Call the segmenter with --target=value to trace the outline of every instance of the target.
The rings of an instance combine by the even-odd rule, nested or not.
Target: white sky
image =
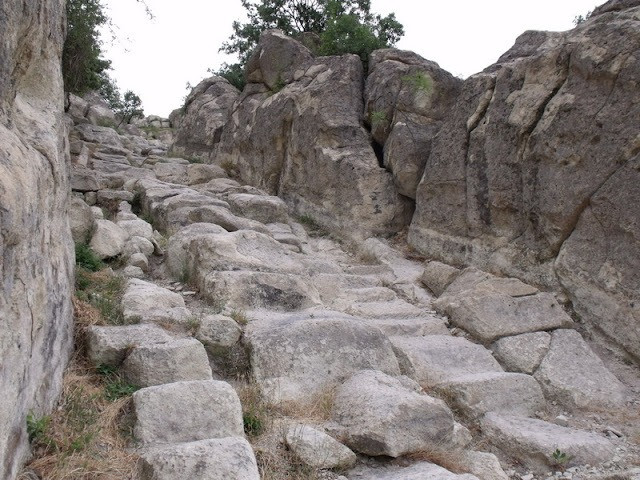
[[[132,0],[105,0],[119,39],[114,43],[105,40],[106,57],[112,60],[113,75],[123,92],[130,89],[142,97],[145,113],[166,116],[174,109],[180,107],[187,92],[185,87],[188,81],[195,86],[199,81],[208,76],[207,67],[218,68],[223,61],[231,63],[234,59],[218,52],[219,47],[232,33],[231,22],[245,17],[239,0],[146,0],[155,17],[152,21],[147,18],[141,5]],[[466,77],[483,69],[496,61],[499,56],[512,46],[517,36],[528,29],[560,31],[572,28],[574,16],[586,13],[605,0],[460,0],[456,1],[372,0],[372,11],[385,15],[393,11],[405,29],[405,35],[396,47],[414,51],[427,59],[435,61],[455,75]]]

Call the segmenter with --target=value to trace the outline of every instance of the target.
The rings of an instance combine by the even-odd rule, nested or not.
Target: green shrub
[[[77,243],[75,247],[76,264],[81,267],[89,271],[95,272],[100,270],[105,267],[103,263],[91,248],[87,244],[81,243]]]

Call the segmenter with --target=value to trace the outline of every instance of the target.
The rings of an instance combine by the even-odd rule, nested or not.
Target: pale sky
[[[244,11],[239,0],[146,0],[156,18],[148,20],[143,8],[133,0],[105,0],[119,39],[114,43],[105,40],[106,57],[112,61],[113,69],[111,74],[117,81],[121,91],[132,90],[142,97],[145,115],[154,114],[166,117],[174,109],[180,107],[187,92],[185,87],[188,81],[193,86],[208,75],[207,68],[218,68],[223,61],[231,63],[234,59],[217,52],[221,45],[232,34],[231,21],[244,18]],[[385,15],[394,11],[398,20],[404,25],[405,35],[396,46],[401,49],[412,50],[458,76],[465,77],[482,70],[496,61],[498,57],[512,46],[517,36],[526,30],[540,30],[561,31],[572,28],[574,16],[583,15],[605,0],[482,0],[435,1],[397,0],[372,0],[372,11]]]

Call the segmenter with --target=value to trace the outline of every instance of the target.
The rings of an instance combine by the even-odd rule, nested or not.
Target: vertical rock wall
[[[0,478],[13,479],[27,452],[26,416],[30,411],[37,418],[51,410],[61,390],[62,374],[72,347],[72,307],[73,245],[66,215],[69,194],[68,175],[68,153],[63,116],[63,86],[60,68],[60,61],[64,35],[64,0],[3,0],[0,4],[0,279],[0,393]]]

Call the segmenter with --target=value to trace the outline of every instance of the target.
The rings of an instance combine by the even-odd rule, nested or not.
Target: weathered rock
[[[436,296],[440,296],[453,281],[461,273],[459,269],[442,263],[441,262],[431,261],[426,264],[424,272],[421,279],[425,286],[431,290]]]
[[[492,443],[509,455],[527,467],[543,472],[547,472],[549,468],[555,466],[552,453],[556,450],[566,453],[568,459],[564,466],[585,465],[597,465],[610,459],[614,454],[615,450],[612,444],[605,438],[592,433],[559,426],[539,420],[529,418],[489,413],[484,418],[482,422],[482,430]]]
[[[533,374],[539,366],[549,349],[551,338],[551,334],[544,332],[534,332],[500,339],[492,345],[492,350],[505,369],[509,371]]]
[[[459,462],[464,470],[476,476],[482,480],[509,480],[508,476],[503,469],[498,459],[494,454],[476,451],[465,451],[460,453],[461,458],[460,458]]]
[[[244,437],[241,407],[237,394],[227,382],[205,380],[203,381],[186,381],[145,388],[133,393],[133,404],[135,417],[134,436],[141,446],[151,446],[226,437]]]
[[[278,197],[263,195],[237,194],[233,194],[226,197],[232,209],[237,215],[255,220],[264,223],[288,222],[287,205]]]
[[[454,425],[452,413],[442,401],[428,396],[420,391],[419,385],[407,386],[407,380],[403,382],[382,372],[371,370],[365,370],[354,375],[337,388],[332,409],[332,419],[344,428],[345,443],[356,451],[373,456],[383,455],[396,457],[451,443]]]
[[[299,458],[304,464],[317,469],[344,469],[353,467],[356,461],[356,456],[350,449],[328,435],[307,425],[298,424],[290,427],[286,432],[285,439],[288,446],[297,458]]]
[[[157,178],[162,181],[170,183],[184,184],[187,180],[187,166],[185,165],[174,163],[157,163],[153,166],[153,170]]]
[[[230,115],[235,101],[239,94],[238,90],[222,77],[214,76],[200,82],[188,95],[177,126],[175,141],[171,148],[173,152],[183,155],[209,159],[215,147],[220,140],[222,130]]]
[[[390,466],[381,468],[379,467],[359,467],[349,472],[350,479],[385,480],[479,480],[479,478],[470,474],[455,474],[437,465],[426,462],[420,462],[407,467]]]
[[[540,387],[535,379],[529,375],[518,373],[496,372],[486,372],[457,376],[436,386],[437,390],[450,398],[461,414],[472,419],[476,419],[488,412],[493,411],[515,415],[532,416],[537,412],[544,410],[546,404]]]
[[[140,387],[146,387],[181,381],[204,380],[212,380],[212,374],[205,349],[197,339],[177,339],[170,342],[138,346],[130,352],[122,365],[123,372],[127,381]]]
[[[140,268],[144,272],[148,271],[149,267],[149,263],[147,257],[142,253],[134,253],[129,257],[127,261],[129,265]]]
[[[187,166],[187,185],[193,185],[202,184],[216,178],[223,178],[227,177],[226,172],[220,167],[216,165],[202,164],[195,163],[197,164],[191,164]]]
[[[122,253],[125,243],[128,238],[128,233],[116,224],[108,220],[95,220],[93,234],[89,245],[100,259],[111,258],[116,256]]]
[[[73,347],[73,324],[71,300],[73,292],[73,243],[66,214],[69,200],[69,162],[63,110],[63,85],[60,67],[64,32],[64,2],[60,0],[2,2],[0,20],[0,187],[0,257],[2,285],[0,289],[0,357],[1,361],[0,388],[3,396],[0,409],[0,478],[14,479],[28,452],[28,436],[26,430],[26,416],[30,411],[37,419],[49,414],[55,405],[62,388],[62,375]]]
[[[239,341],[242,333],[242,330],[238,323],[232,319],[223,315],[208,315],[200,320],[200,324],[195,336],[206,347],[231,347]]]
[[[363,109],[362,92],[362,63],[355,55],[313,58],[308,48],[275,30],[270,30],[263,33],[254,54],[247,64],[248,85],[234,106],[233,113],[225,126],[217,149],[216,162],[232,164],[243,180],[285,200],[297,213],[311,216],[318,223],[333,230],[355,235],[359,232],[381,233],[399,230],[407,222],[411,204],[397,193],[390,173],[380,166],[367,134],[360,122]]]
[[[460,90],[462,81],[442,69],[434,62],[429,61],[412,52],[390,49],[376,50],[371,54],[365,92],[365,114],[375,141],[384,148],[384,165],[392,171],[395,183],[400,193],[411,198],[415,198],[416,189],[421,178],[434,138],[453,106]]]
[[[127,232],[130,237],[141,237],[150,240],[153,235],[153,227],[149,223],[144,220],[137,218],[138,219],[122,220],[118,221],[117,225]]]
[[[569,407],[575,408],[596,407],[620,407],[624,405],[625,395],[625,387],[606,367],[600,359],[590,348],[578,332],[571,330],[555,330],[551,336],[551,343],[547,354],[535,374],[547,397],[556,400]]]
[[[85,203],[83,199],[72,195],[69,205],[69,220],[73,241],[76,243],[86,244],[89,240],[93,228],[94,218],[91,208]]]
[[[502,337],[538,331],[571,326],[573,321],[550,293],[536,293],[538,290],[516,279],[500,278],[471,269],[465,271],[462,275],[452,282],[442,295],[433,303],[436,309],[448,315],[452,323],[468,331],[483,342],[490,342]]]
[[[119,366],[132,349],[139,346],[168,342],[174,338],[163,329],[153,324],[142,324],[138,325],[116,326],[91,326],[87,328],[87,354],[92,363],[96,366]]]
[[[640,193],[637,119],[640,115],[640,93],[636,87],[640,77],[637,57],[628,53],[640,48],[637,1],[607,3],[608,13],[591,17],[569,32],[528,32],[519,37],[513,48],[494,65],[465,80],[458,101],[433,144],[416,200],[417,204],[409,234],[409,243],[421,252],[451,265],[468,264],[556,289],[559,281],[568,293],[575,309],[585,322],[595,327],[640,358],[640,333],[638,329],[640,280],[640,238],[636,207]]]
[[[141,459],[139,475],[141,480],[164,480],[187,479],[212,480],[261,480],[254,455],[250,445],[245,439],[233,437],[226,438],[211,439],[166,446],[149,448],[141,452]]]
[[[422,385],[433,386],[459,376],[489,372],[502,372],[502,368],[488,350],[463,338],[443,335],[431,335],[423,337],[406,337],[402,336],[390,337],[399,362],[402,372]]]
[[[116,131],[112,128],[88,124],[79,124],[74,127],[73,132],[82,140],[89,143],[99,144],[106,147],[113,147],[122,149],[123,145],[120,137]]]
[[[255,379],[263,395],[271,402],[286,401],[309,402],[330,390],[357,371],[370,368],[380,370],[393,375],[399,374],[398,364],[389,341],[378,329],[360,324],[352,319],[331,315],[316,314],[312,316],[301,314],[293,314],[274,324],[251,323],[245,332],[246,338],[251,348],[251,362]]]
[[[68,93],[66,99],[68,104],[65,108],[67,115],[71,116],[74,121],[78,123],[83,123],[87,122],[86,116],[89,105],[87,101],[82,98],[71,93]]]
[[[143,280],[131,279],[129,281],[121,302],[125,319],[159,323],[164,322],[182,324],[188,322],[191,317],[189,310],[185,306],[184,300],[181,295]]]

